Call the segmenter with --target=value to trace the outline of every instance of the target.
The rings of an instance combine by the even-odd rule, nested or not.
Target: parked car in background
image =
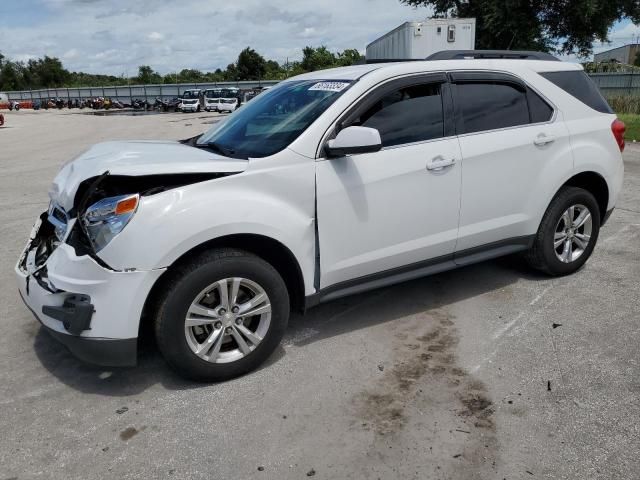
[[[573,274],[585,264],[595,248],[600,229],[613,212],[623,183],[624,126],[579,65],[561,62],[547,54],[501,52],[519,59],[475,59],[475,53],[465,52],[465,59],[455,59],[458,52],[445,52],[440,60],[363,65],[318,71],[287,79],[260,95],[207,132],[184,141],[110,142],[99,144],[62,167],[50,189],[50,208],[40,215],[15,268],[20,295],[44,326],[80,358],[105,365],[134,365],[141,320],[151,322],[159,348],[169,365],[185,377],[202,381],[220,381],[254,370],[275,351],[285,331],[291,310],[303,310],[334,299],[521,251],[532,267],[554,276]]]
[[[203,100],[202,89],[191,89],[184,91],[181,98],[180,111],[185,112],[200,112],[202,108]]]
[[[240,92],[239,88],[233,87],[221,88],[208,89],[204,91],[204,107],[205,111],[227,112],[232,113],[239,105]]]

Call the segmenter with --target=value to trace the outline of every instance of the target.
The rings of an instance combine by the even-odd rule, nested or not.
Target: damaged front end
[[[90,258],[96,267],[115,274],[122,272],[106,264],[99,256],[99,251],[124,229],[135,213],[141,199],[167,190],[224,176],[229,173],[173,174],[134,176],[111,175],[107,171],[101,175],[87,179],[81,182],[75,196],[73,206],[68,212],[53,199],[47,211],[41,214],[33,228],[29,240],[15,267],[21,278],[23,297],[29,297],[35,284],[44,292],[61,301],[60,305],[45,305],[38,312],[62,322],[65,330],[72,335],[78,335],[89,329],[94,308],[90,296],[62,287],[56,279],[56,275],[50,275],[50,258],[62,245],[76,258]],[[69,253],[59,256],[69,259]],[[60,262],[56,260],[56,267],[60,267]]]
[[[69,219],[61,208],[52,204],[47,212],[42,213],[33,228],[30,239],[19,260],[16,267],[25,281],[23,298],[31,295],[31,281],[35,282],[44,291],[53,296],[64,297],[62,306],[48,305],[42,305],[42,313],[61,322],[64,329],[71,335],[79,335],[84,331],[89,329],[94,308],[88,295],[74,294],[66,295],[66,291],[56,287],[49,277],[48,266],[48,260],[54,252],[64,241],[70,226]]]
[[[28,294],[31,279],[37,282],[42,288],[51,293],[57,293],[60,291],[49,281],[47,269],[47,261],[50,256],[63,240],[67,230],[67,224],[62,225],[62,221],[55,219],[51,220],[53,207],[50,207],[49,211],[42,213],[34,226],[27,246],[20,257],[17,266],[20,271],[27,276],[27,282],[26,286]]]
[[[49,208],[38,217],[25,248],[18,259],[15,270],[20,295],[26,305],[45,328],[82,360],[102,365],[122,366],[135,364],[139,323],[148,294],[166,269],[162,267],[143,269],[130,268],[120,264],[112,266],[102,258],[102,249],[138,216],[145,215],[145,199],[166,191],[239,173],[246,169],[247,161],[228,159],[174,142],[109,142],[96,145],[73,161],[64,165],[52,183]]]
[[[66,241],[75,250],[77,255],[90,255],[103,266],[108,268],[97,254],[118,234],[123,230],[135,214],[141,199],[169,190],[229,175],[229,173],[202,173],[168,174],[137,176],[111,175],[108,171],[101,175],[84,180],[79,186],[75,196],[74,205],[69,215],[75,221]]]

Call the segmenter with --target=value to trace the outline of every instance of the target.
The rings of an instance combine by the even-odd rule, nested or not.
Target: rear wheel
[[[583,189],[575,187],[564,187],[552,201],[545,214],[535,238],[533,246],[526,256],[528,263],[533,267],[555,276],[571,274],[584,265],[592,253],[598,238],[600,225],[600,214],[598,204],[591,193]]]
[[[287,326],[289,314],[289,296],[283,280],[273,266],[258,257],[246,252],[230,249],[221,249],[202,255],[189,264],[181,268],[166,289],[166,296],[160,307],[156,322],[156,335],[161,352],[169,364],[182,376],[197,381],[221,381],[241,375],[257,368],[277,348]]]

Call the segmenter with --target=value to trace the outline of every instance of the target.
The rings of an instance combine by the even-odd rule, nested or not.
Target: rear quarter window
[[[596,111],[609,114],[613,112],[611,108],[600,92],[598,88],[585,72],[581,71],[560,71],[556,72],[548,72],[540,73],[540,75]]]

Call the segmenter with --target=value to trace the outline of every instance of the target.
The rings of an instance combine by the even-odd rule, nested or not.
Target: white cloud
[[[71,60],[77,58],[79,54],[78,50],[75,48],[71,48],[73,49],[68,50],[62,55],[62,59],[65,60]]]
[[[199,0],[137,0],[133,3],[129,0],[40,0],[51,13],[35,26],[22,27],[5,24],[0,32],[0,38],[11,41],[3,41],[2,53],[11,58],[26,52],[35,57],[46,55],[60,57],[69,70],[113,74],[134,73],[139,65],[146,64],[163,73],[189,68],[212,70],[235,61],[239,52],[249,45],[267,58],[282,62],[301,59],[303,47],[324,45],[334,52],[353,47],[363,52],[367,43],[407,20],[422,20],[430,15],[427,8],[417,9],[401,4],[399,0],[326,0],[313,3],[301,0],[244,0],[240,2],[203,2]]]
[[[300,36],[304,38],[310,38],[316,35],[316,29],[313,27],[305,27]]]
[[[165,37],[162,33],[154,31],[154,32],[149,33],[147,36],[148,39],[152,41],[160,41],[164,39]]]

